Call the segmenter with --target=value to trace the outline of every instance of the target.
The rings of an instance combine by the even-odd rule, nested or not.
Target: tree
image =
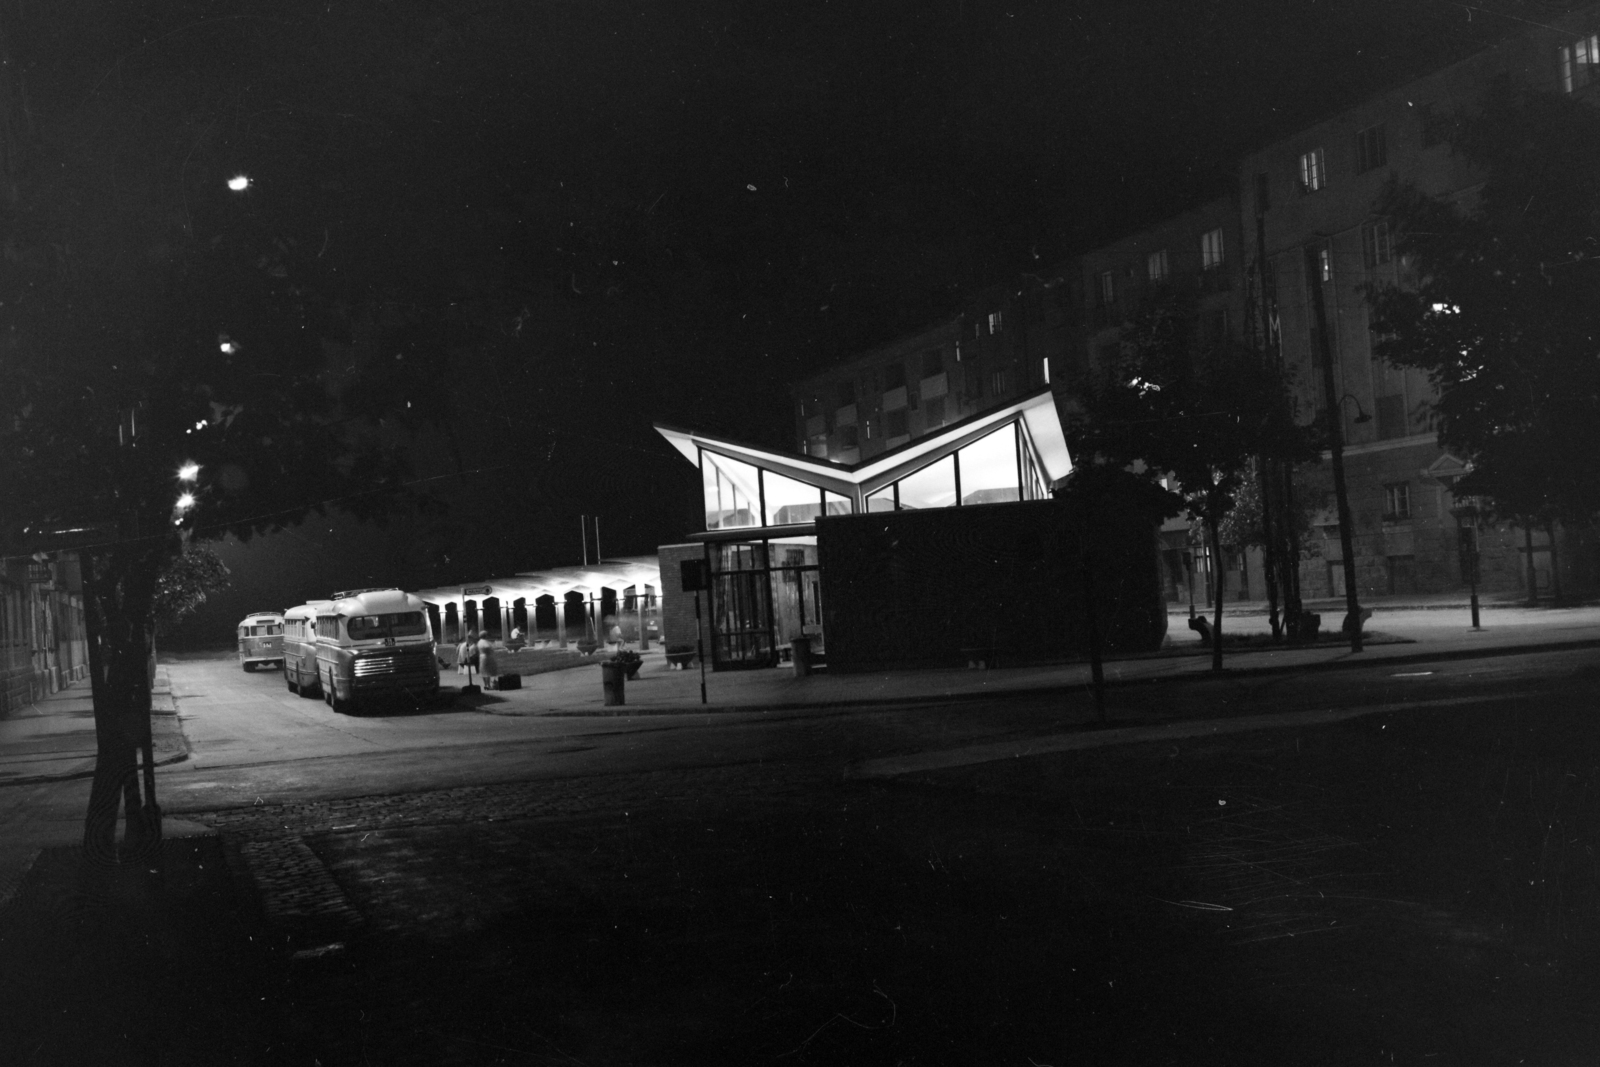
[[[170,559],[159,578],[153,600],[153,608],[157,630],[165,631],[199,608],[211,594],[225,589],[230,582],[230,571],[217,553],[204,545],[186,543],[179,554]]]
[[[124,9],[95,22],[75,4],[23,13],[13,5],[0,19],[0,149],[7,175],[0,203],[7,240],[0,262],[0,286],[8,295],[0,314],[0,541],[49,548],[63,530],[81,552],[98,757],[85,828],[85,850],[97,860],[115,860],[118,803],[128,814],[127,846],[136,853],[160,837],[150,772],[139,795],[138,752],[149,766],[149,657],[163,574],[181,574],[184,539],[244,537],[290,525],[334,502],[357,516],[379,517],[405,501],[403,434],[431,412],[428,370],[384,360],[358,324],[377,317],[345,287],[319,249],[322,228],[293,185],[264,193],[239,172],[239,159],[272,157],[294,178],[302,130],[243,112],[232,76],[237,43],[216,38],[237,22],[205,19],[199,6],[173,5],[170,26],[143,27],[153,46],[119,54],[117,41],[140,38],[121,22],[144,17]],[[22,110],[21,70],[34,72]],[[55,37],[79,42],[58,51]]]
[[[1084,414],[1076,429],[1081,453],[1136,470],[1148,481],[1164,480],[1189,514],[1204,527],[1214,560],[1221,561],[1220,527],[1251,477],[1253,457],[1261,454],[1295,461],[1313,456],[1305,431],[1294,425],[1283,379],[1246,347],[1225,339],[1196,337],[1194,304],[1172,292],[1156,295],[1123,329],[1117,354],[1091,376],[1079,395]],[[1213,670],[1222,670],[1222,582],[1214,581],[1214,614],[1211,635]]]
[[[1433,406],[1440,445],[1470,461],[1471,470],[1452,491],[1484,497],[1491,514],[1528,527],[1587,522],[1600,512],[1600,489],[1590,468],[1600,449],[1600,282],[1600,190],[1591,177],[1600,169],[1600,112],[1569,97],[1518,89],[1503,81],[1489,91],[1476,111],[1458,116],[1450,127],[1450,146],[1486,177],[1476,197],[1462,201],[1426,195],[1411,184],[1391,182],[1377,207],[1391,222],[1401,281],[1369,289],[1377,355],[1397,366],[1425,370],[1439,395]]]

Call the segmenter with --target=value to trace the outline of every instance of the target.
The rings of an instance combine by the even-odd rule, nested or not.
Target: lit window
[[[1220,227],[1203,234],[1201,239],[1202,267],[1208,270],[1220,267],[1224,260],[1224,251],[1223,232]]]
[[[1385,128],[1382,123],[1359,131],[1356,135],[1357,159],[1357,173],[1362,173],[1386,165],[1386,145]]]
[[[1388,222],[1384,218],[1366,222],[1362,227],[1363,257],[1365,266],[1372,268],[1389,263],[1392,259],[1392,246]]]
[[[1385,518],[1396,520],[1408,519],[1411,517],[1409,496],[1409,483],[1394,483],[1384,485],[1385,499]]]
[[[762,472],[765,525],[786,525],[813,521],[822,510],[822,491],[819,487],[805,484],[767,470]]]
[[[1569,93],[1587,86],[1592,82],[1596,65],[1600,63],[1600,35],[1591,35],[1570,44],[1560,46],[1558,50],[1562,91]]]
[[[979,504],[1020,500],[1019,465],[1016,442],[1017,431],[1013,423],[961,449],[958,454],[962,499],[962,504]]]
[[[702,451],[701,458],[707,529],[750,527],[758,525],[757,507],[759,500],[759,472],[755,466],[731,458]]]
[[[1003,324],[1003,313],[999,311],[995,311],[988,315],[988,329],[990,334],[996,334],[1001,331]]]
[[[1324,154],[1323,149],[1319,147],[1300,155],[1300,186],[1303,193],[1311,193],[1323,188],[1326,180]]]
[[[953,456],[948,456],[900,480],[897,499],[899,509],[904,510],[950,507],[956,503],[955,477],[955,462]]]
[[[1165,248],[1156,252],[1150,253],[1147,259],[1147,272],[1149,280],[1153,282],[1159,282],[1165,280],[1169,274],[1169,265],[1168,252]]]

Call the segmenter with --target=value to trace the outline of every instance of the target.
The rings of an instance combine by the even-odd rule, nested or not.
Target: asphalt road
[[[839,774],[865,760],[1049,737],[1082,729],[1095,718],[1087,692],[920,706],[607,717],[503,717],[455,707],[426,713],[345,715],[286,691],[280,671],[241,672],[233,659],[217,656],[170,664],[174,695],[192,752],[189,760],[163,769],[158,779],[164,809],[170,814],[280,801],[357,796],[480,784],[728,766],[801,763],[820,773]],[[1361,668],[1122,686],[1111,691],[1110,719],[1117,725],[1209,718],[1445,702],[1532,693],[1582,678],[1600,659],[1593,649]]]

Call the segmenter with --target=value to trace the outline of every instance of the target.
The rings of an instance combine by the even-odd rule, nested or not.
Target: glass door
[[[759,544],[718,544],[712,548],[711,612],[712,664],[714,668],[731,668],[769,666],[775,662],[772,606],[769,585],[767,545]]]

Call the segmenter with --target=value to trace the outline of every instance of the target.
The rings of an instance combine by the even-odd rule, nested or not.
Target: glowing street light
[[[185,492],[178,498],[176,507],[178,511],[182,512],[188,510],[194,506],[196,502],[196,498],[193,493]]]
[[[218,335],[218,342],[220,351],[225,354],[234,354],[239,350],[239,346],[225,333]]]
[[[178,472],[178,477],[180,481],[187,482],[197,481],[200,465],[191,461],[183,465]]]
[[[236,192],[242,192],[247,190],[252,184],[250,179],[241,173],[228,180],[227,184],[229,189]]]

